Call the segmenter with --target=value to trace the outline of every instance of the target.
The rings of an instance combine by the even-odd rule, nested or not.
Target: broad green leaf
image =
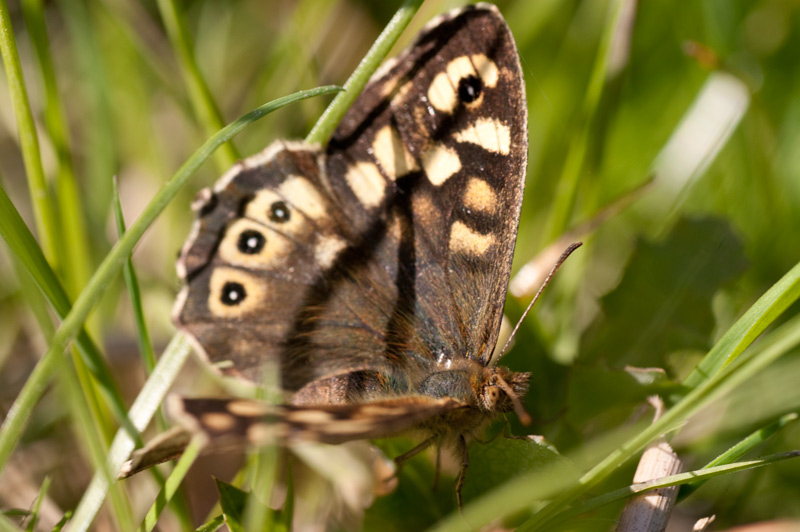
[[[718,218],[682,219],[664,240],[659,242],[640,242],[631,258],[619,285],[601,300],[602,317],[594,322],[582,340],[580,363],[602,363],[619,369],[626,365],[665,367],[665,355],[675,351],[695,348],[705,350],[710,347],[715,324],[710,300],[722,287],[742,273],[746,263],[741,244],[727,223]]]

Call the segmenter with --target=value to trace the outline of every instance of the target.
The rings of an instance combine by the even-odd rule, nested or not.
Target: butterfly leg
[[[437,436],[432,436],[419,444],[410,450],[396,457],[394,460],[396,468],[393,478],[399,478],[401,468],[404,463],[429,447],[437,441]],[[437,463],[437,470],[435,482],[438,480],[438,460]]]
[[[512,433],[511,434],[510,423],[508,419],[505,415],[504,417],[505,423],[504,428],[502,432],[504,439],[519,440],[528,440],[530,436],[526,435],[516,435]]]
[[[437,446],[435,463],[434,478],[432,486],[432,491],[437,491],[440,476],[441,458],[441,441],[439,441]]]
[[[504,437],[514,436],[510,432],[510,423],[507,416],[503,415],[503,428],[488,439],[484,440],[484,439],[479,438],[472,433],[470,433],[471,439],[483,445],[489,444],[496,440],[502,433]]]
[[[411,458],[415,456],[429,447],[434,443],[435,443],[438,438],[437,436],[432,436],[419,444],[410,450],[402,454],[394,459],[395,464],[398,466],[398,472],[401,465]]]
[[[461,455],[462,462],[455,488],[457,504],[460,512],[463,508],[461,492],[465,479],[467,469],[469,465],[467,446],[464,435],[463,434],[458,437],[458,448]]]

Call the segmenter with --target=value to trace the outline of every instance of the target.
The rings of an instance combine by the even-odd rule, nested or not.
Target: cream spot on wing
[[[393,103],[398,102],[405,98],[410,89],[413,87],[412,83],[404,78],[398,78],[385,84],[381,91],[381,96],[382,98],[391,100]]]
[[[333,421],[333,417],[330,413],[323,410],[309,409],[299,410],[289,411],[286,417],[289,422],[301,424],[314,424],[329,423]]]
[[[492,235],[483,235],[474,231],[461,222],[457,221],[451,226],[449,249],[453,252],[464,253],[475,256],[483,255],[487,251],[494,241]]]
[[[376,134],[372,145],[375,157],[388,177],[393,181],[400,177],[418,169],[418,165],[407,149],[403,142],[397,129],[388,124],[381,129]]]
[[[355,412],[355,416],[359,418],[368,418],[373,419],[377,417],[396,416],[400,413],[408,413],[402,410],[397,407],[389,406],[364,404]]]
[[[437,186],[441,185],[461,169],[461,163],[458,154],[452,149],[440,144],[436,144],[424,152],[421,158],[423,168],[430,182]]]
[[[482,179],[475,177],[471,177],[468,182],[464,192],[463,202],[465,207],[476,211],[487,212],[493,211],[497,205],[497,196],[494,190],[490,187],[488,183]]]
[[[403,220],[396,210],[395,210],[391,216],[388,224],[387,231],[387,235],[391,241],[398,242],[401,240],[403,232]]]
[[[428,90],[428,101],[439,111],[450,114],[454,111],[459,101],[457,92],[460,80],[469,76],[480,77],[485,87],[495,87],[500,76],[496,64],[484,54],[475,54],[471,56],[461,56],[448,63],[446,69],[435,76]]]
[[[378,206],[384,197],[386,185],[386,181],[375,164],[371,162],[360,161],[356,163],[348,169],[345,177],[349,186],[358,199],[365,207],[369,208]]]
[[[212,189],[207,187],[200,190],[196,195],[191,204],[191,208],[193,212],[198,213],[207,206],[213,197],[213,193]]]
[[[341,239],[334,237],[323,237],[316,245],[314,251],[314,256],[318,264],[324,269],[329,268],[334,262],[341,251],[347,247],[346,242]]]
[[[324,434],[316,430],[300,430],[293,426],[292,429],[286,437],[293,442],[299,441],[308,442],[325,442]]]
[[[233,265],[250,269],[263,268],[282,264],[283,260],[293,251],[295,245],[287,237],[260,224],[245,218],[237,220],[228,227],[218,249],[220,256],[224,261]]]
[[[266,295],[265,285],[261,280],[245,272],[231,268],[225,268],[221,267],[214,270],[211,276],[209,287],[209,296],[208,305],[211,312],[216,316],[224,318],[237,318],[250,313],[259,308]]]
[[[307,216],[313,219],[317,220],[325,217],[328,209],[327,203],[320,191],[306,178],[301,176],[291,175],[281,184],[278,190],[288,201]]]
[[[209,412],[202,414],[200,419],[202,424],[212,430],[218,432],[223,432],[232,428],[235,424],[235,418],[229,414],[218,412]]]
[[[348,419],[338,420],[325,427],[325,432],[328,434],[347,435],[356,435],[363,434],[375,428],[375,420],[363,418],[361,419]],[[387,427],[387,431],[391,429],[391,427]]]
[[[262,189],[256,193],[252,200],[245,207],[244,216],[266,226],[279,228],[281,232],[296,235],[301,234],[305,231],[310,231],[312,227],[308,220],[294,208],[294,202],[269,189]],[[285,210],[286,216],[281,219],[275,218],[274,213],[277,209]]]
[[[442,211],[434,202],[429,194],[419,194],[413,198],[413,210],[414,218],[420,221],[425,228],[432,230],[437,229],[446,223]]]
[[[227,408],[230,413],[237,416],[248,417],[260,417],[266,415],[275,409],[264,403],[260,403],[256,401],[244,400],[234,400],[227,403]]]
[[[256,446],[264,445],[275,442],[286,437],[286,427],[280,424],[270,423],[256,423],[247,428],[246,434],[248,442]]]
[[[484,84],[486,86],[493,88],[496,86],[499,76],[498,68],[495,63],[484,54],[475,54],[471,56],[472,62]]]
[[[505,155],[509,154],[510,148],[510,128],[501,122],[490,118],[479,118],[475,123],[458,132],[455,133],[454,138],[459,142],[466,142],[478,145],[488,151]]]
[[[428,99],[435,109],[448,114],[452,113],[456,107],[458,100],[456,92],[457,85],[454,86],[447,73],[448,72],[441,72],[434,77],[428,90]]]

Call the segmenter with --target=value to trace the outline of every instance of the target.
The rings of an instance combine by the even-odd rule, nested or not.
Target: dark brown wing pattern
[[[239,164],[196,201],[198,219],[181,255],[177,270],[185,284],[174,310],[174,322],[193,338],[211,363],[224,373],[259,382],[264,368],[280,367],[281,386],[292,395],[287,405],[268,405],[246,399],[175,399],[172,410],[187,429],[210,436],[215,446],[312,441],[331,443],[393,435],[415,427],[433,434],[411,454],[434,442],[456,444],[464,466],[456,484],[457,502],[466,464],[466,438],[486,420],[514,408],[519,413],[530,375],[489,365],[499,330],[521,206],[527,150],[527,118],[522,77],[517,51],[508,27],[494,6],[480,3],[432,20],[409,49],[382,68],[367,85],[325,149],[300,143],[276,142],[262,153]],[[186,429],[175,429],[137,452],[123,471],[123,476],[178,455],[190,438]]]
[[[401,267],[392,283],[396,291],[386,334],[390,342],[400,342],[394,354],[437,360],[466,356],[487,363],[497,338],[513,252],[523,192],[527,147],[527,114],[521,70],[512,34],[494,6],[482,5],[432,20],[413,45],[373,79],[340,125],[327,149],[327,175],[333,189],[363,232],[382,224],[399,227],[389,254]]]
[[[264,359],[280,362],[282,387],[294,392],[327,376],[365,374],[373,391],[401,393],[414,389],[416,378],[454,360],[469,358],[486,365],[497,338],[511,262],[522,196],[527,148],[526,112],[521,72],[513,38],[495,7],[471,7],[433,21],[410,48],[375,76],[349,112],[324,152],[299,144],[278,143],[233,169],[200,203],[198,223],[181,256],[179,271],[187,284],[176,307],[175,322],[195,338],[210,360],[223,371],[257,381]]]

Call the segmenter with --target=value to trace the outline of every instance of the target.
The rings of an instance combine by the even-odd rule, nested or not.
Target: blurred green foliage
[[[515,258],[517,270],[563,232],[593,218],[602,208],[655,177],[630,206],[581,237],[587,242],[565,265],[523,328],[504,364],[534,374],[526,405],[536,422],[526,429],[511,421],[514,434],[539,433],[581,468],[606,447],[584,448],[641,415],[646,396],[681,394],[681,381],[727,328],[800,258],[800,61],[800,4],[794,0],[724,0],[621,2],[606,0],[509,0],[498,3],[517,39],[528,88],[530,147],[527,187]],[[9,6],[40,138],[47,181],[65,222],[57,246],[80,254],[54,268],[73,297],[116,239],[112,219],[112,176],[118,175],[125,218],[133,221],[161,184],[207,136],[192,105],[156,3],[119,0],[83,2],[22,0]],[[268,100],[317,85],[344,82],[397,6],[384,1],[328,0],[193,0],[180,3],[200,71],[225,123]],[[74,405],[56,388],[42,400],[12,463],[0,476],[2,486],[13,472],[22,484],[15,493],[0,486],[0,506],[29,506],[47,472],[53,477],[47,501],[62,511],[74,508],[93,470]],[[794,351],[694,417],[672,443],[689,468],[698,468],[776,416],[800,409],[800,354]],[[781,517],[800,519],[800,463],[792,461],[712,480],[679,504],[675,512],[687,520],[717,514],[717,528]],[[210,162],[151,228],[133,257],[147,319],[156,346],[163,346],[173,332],[169,315],[177,284],[172,262],[191,225],[190,198],[225,170]],[[45,340],[33,316],[43,317],[28,282],[4,245],[0,247],[0,402],[6,411],[44,348]],[[453,509],[451,478],[445,475],[435,493],[430,458],[422,455],[401,471],[399,488],[366,513],[367,530],[407,530],[430,526]],[[136,354],[134,319],[121,280],[106,296],[90,325],[127,397],[134,397],[145,375]],[[464,492],[469,501],[517,474],[563,459],[548,446],[499,438],[489,445],[470,445],[472,464]],[[313,98],[284,109],[244,131],[234,142],[240,154],[252,155],[277,138],[303,138],[328,102]],[[0,83],[0,181],[33,231],[34,221],[6,80]],[[800,448],[800,428],[791,423],[756,450],[758,455]],[[424,4],[404,42],[430,18],[458,3],[432,0]],[[608,529],[620,507],[600,511],[573,528]],[[214,386],[191,366],[180,388],[201,394]],[[595,488],[598,493],[631,483],[632,463]],[[34,49],[43,43],[51,56],[54,78],[46,79]],[[194,494],[197,520],[207,518],[213,502]],[[510,298],[506,309],[513,322],[528,300]],[[611,52],[604,69],[597,50],[610,31]],[[61,126],[43,87],[50,82],[60,108]],[[44,41],[23,6],[47,23]],[[75,194],[64,194],[70,185],[63,172],[75,174]],[[588,86],[597,79],[602,89],[593,99]]]

